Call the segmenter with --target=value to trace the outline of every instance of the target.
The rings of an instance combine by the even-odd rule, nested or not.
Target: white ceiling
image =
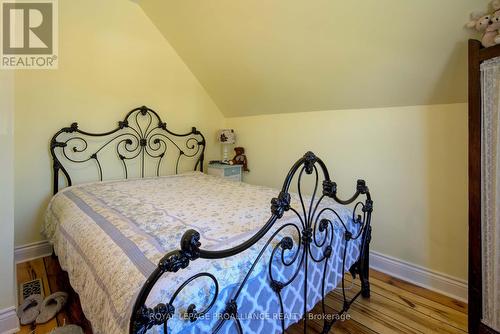
[[[463,27],[471,11],[485,8],[488,1],[454,0],[261,0],[141,0],[139,4],[197,77],[226,116],[237,116],[270,113],[451,103],[466,102],[467,54],[467,39],[474,35]]]

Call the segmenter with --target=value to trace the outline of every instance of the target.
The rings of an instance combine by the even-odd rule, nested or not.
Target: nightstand
[[[233,165],[219,164],[209,164],[208,167],[207,174],[221,177],[230,180],[240,182],[242,181],[242,165]]]

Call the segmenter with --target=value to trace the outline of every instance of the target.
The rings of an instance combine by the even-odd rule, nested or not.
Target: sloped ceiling
[[[450,103],[466,102],[467,39],[474,35],[463,27],[471,11],[486,8],[487,1],[453,0],[204,0],[140,0],[139,4],[183,59],[226,116],[237,116],[272,113]]]

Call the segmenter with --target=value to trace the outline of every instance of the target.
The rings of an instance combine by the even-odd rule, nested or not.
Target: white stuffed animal
[[[472,12],[470,16],[470,20],[467,24],[466,26],[471,29],[474,29],[480,32],[484,32],[488,26],[491,18],[491,15],[487,13],[481,12]]]
[[[497,10],[493,15],[491,19],[491,23],[490,24],[486,30],[485,34],[482,39],[486,39],[485,43],[491,45],[489,46],[500,44],[500,10]],[[493,38],[492,42],[491,40],[492,36]]]
[[[481,41],[484,47],[490,47],[495,45],[500,44],[500,10],[497,10],[491,17],[488,25],[484,33]]]
[[[479,32],[483,33],[481,40],[481,42],[484,47],[488,47],[500,44],[500,0],[491,0],[489,5],[493,12],[493,15],[485,12],[475,12],[471,13],[471,18],[466,26]]]
[[[484,47],[489,47],[497,44],[495,40],[497,39],[498,35],[498,31],[500,28],[500,16],[498,15],[485,14],[480,12],[476,12],[471,14],[471,19],[469,23],[467,23],[467,27],[475,30],[479,32],[484,32],[483,36],[481,41]],[[495,17],[495,23],[491,20]],[[495,12],[500,14],[500,11]],[[500,43],[500,38],[498,40]]]

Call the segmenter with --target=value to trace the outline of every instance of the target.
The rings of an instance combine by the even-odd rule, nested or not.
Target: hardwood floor
[[[45,324],[34,326],[21,326],[20,334],[48,334],[53,328],[67,324],[76,324],[80,326],[84,329],[85,334],[92,334],[92,332],[90,324],[83,314],[77,294],[73,292],[69,282],[67,274],[60,267],[59,263],[55,257],[50,257],[41,258],[26,262],[17,264],[17,276],[18,290],[21,283],[38,278],[42,279],[43,287],[46,296],[53,292],[62,291],[68,292],[69,296],[67,304],[56,318]]]
[[[358,299],[349,309],[350,320],[336,323],[330,333],[375,334],[410,333],[467,333],[467,304],[375,271],[371,271],[371,279],[372,293],[370,299]],[[45,257],[16,265],[18,284],[41,277],[46,295],[56,291],[71,291],[66,273],[62,271],[56,258],[50,257]],[[35,326],[22,326],[20,334],[48,334],[55,326],[72,323],[77,324],[83,327],[86,334],[92,334],[90,325],[83,315],[77,295],[72,293],[67,306],[57,317],[46,324]],[[342,298],[340,292],[333,292],[327,296],[326,301],[327,308],[332,311],[340,308]],[[308,321],[309,333],[321,333],[321,321]],[[303,324],[299,323],[286,330],[288,334],[303,334]],[[354,281],[355,289],[359,288],[359,282]],[[353,290],[348,292],[348,296],[355,294]]]

